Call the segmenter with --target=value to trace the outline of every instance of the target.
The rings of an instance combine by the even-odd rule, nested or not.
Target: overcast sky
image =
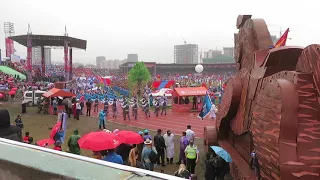
[[[3,22],[14,22],[16,35],[26,34],[28,23],[30,23],[33,34],[42,34],[63,35],[66,24],[69,36],[87,40],[87,51],[78,50],[74,51],[74,62],[90,63],[95,61],[95,56],[104,56],[108,59],[125,59],[128,53],[139,53],[139,60],[166,63],[173,63],[173,45],[183,44],[182,36],[189,43],[198,44],[200,50],[205,51],[212,49],[220,49],[224,47],[233,46],[233,33],[238,31],[235,26],[237,15],[242,14],[252,14],[254,18],[264,18],[268,25],[271,33],[278,35],[281,27],[283,31],[290,27],[288,45],[295,45],[304,46],[314,43],[320,43],[319,17],[316,15],[320,4],[320,0],[308,0],[308,4],[300,1],[278,0],[259,1],[247,0],[165,0],[158,1],[152,0],[91,0],[87,1],[81,0],[1,0],[0,11],[0,47],[4,58],[5,46]],[[62,61],[63,53],[62,49],[53,50],[52,61]],[[26,48],[15,43],[15,48],[21,57],[26,57]]]

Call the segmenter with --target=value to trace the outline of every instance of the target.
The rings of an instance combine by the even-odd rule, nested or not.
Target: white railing
[[[83,161],[83,163],[92,163],[97,165],[106,166],[106,168],[110,168],[131,173],[126,179],[130,179],[134,177],[144,177],[148,176],[152,179],[178,180],[182,180],[182,178],[180,178],[173,176],[161,173],[146,170],[118,164],[113,163],[100,160],[87,157],[78,155],[75,155],[70,153],[58,151],[51,149],[33,145],[28,144],[10,140],[2,138],[0,138],[0,145],[3,147],[5,146],[17,148],[21,148],[22,151],[32,151],[39,152],[39,158],[43,157],[43,153],[46,153],[57,156],[61,156],[67,158],[68,158],[79,161]],[[7,157],[4,159],[10,162],[10,157],[5,156]],[[0,152],[5,151],[5,148],[1,148]],[[30,159],[30,161],[34,161],[36,159]],[[59,159],[57,159],[57,163],[59,163]],[[1,155],[0,158],[1,160]]]

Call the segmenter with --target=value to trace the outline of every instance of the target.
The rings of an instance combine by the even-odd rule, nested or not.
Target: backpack
[[[156,164],[157,162],[157,158],[158,160],[157,155],[154,151],[155,150],[151,150],[150,155],[149,153],[149,158],[152,164]]]

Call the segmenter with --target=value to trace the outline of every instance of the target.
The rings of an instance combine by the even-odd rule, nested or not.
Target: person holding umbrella
[[[68,143],[69,151],[70,153],[80,155],[80,147],[78,142],[81,137],[79,134],[78,130],[76,128],[73,133],[73,135],[71,135],[69,139],[67,145]]]
[[[232,162],[232,159],[229,153],[221,147],[217,146],[210,146],[211,149],[219,156],[218,160],[221,165],[221,169],[218,174],[218,179],[224,179],[224,178],[227,173],[228,175],[230,171],[229,162]]]

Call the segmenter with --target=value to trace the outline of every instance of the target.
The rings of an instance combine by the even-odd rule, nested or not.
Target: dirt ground
[[[30,136],[34,137],[34,143],[42,139],[49,138],[50,128],[54,125],[57,120],[57,116],[49,115],[37,114],[37,107],[27,107],[27,114],[23,114],[22,118],[24,125],[23,134],[26,132],[30,132]],[[66,142],[76,127],[79,131],[80,135],[83,135],[93,131],[98,131],[98,119],[91,117],[81,116],[79,121],[72,118],[68,119],[67,123]],[[196,174],[198,175],[198,179],[204,179],[204,164],[203,139],[196,139],[195,143],[200,150],[200,160],[196,167]],[[1,104],[0,107],[2,109],[8,109],[11,117],[11,121],[14,125],[14,120],[19,113],[20,115],[21,109],[19,104],[11,105],[13,104]],[[131,130],[137,132],[144,129],[142,128],[125,126],[120,124],[107,122],[106,126],[108,130],[112,130],[116,129],[123,130]],[[178,165],[174,164],[170,164],[163,168],[157,166],[156,171],[164,170],[164,173],[172,175],[177,169]],[[180,135],[175,135],[175,155],[174,162],[177,162],[179,155],[179,143]],[[90,156],[92,152],[86,150],[82,150],[80,155],[86,156]],[[63,145],[63,151],[69,151],[65,142]],[[157,133],[151,130],[150,134],[153,136]]]

